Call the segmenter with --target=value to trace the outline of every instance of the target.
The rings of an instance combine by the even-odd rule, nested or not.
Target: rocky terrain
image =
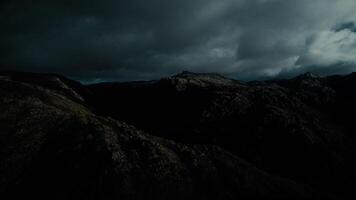
[[[232,80],[216,74],[199,74],[188,72],[154,81],[84,85],[59,75],[12,72],[0,72],[0,198],[5,199],[34,198],[39,199],[240,199],[352,199],[356,197],[355,123],[356,105],[356,74],[341,76],[320,77],[309,72],[292,79],[260,82],[243,82]]]

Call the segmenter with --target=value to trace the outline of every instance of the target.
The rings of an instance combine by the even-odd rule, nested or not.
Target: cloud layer
[[[0,23],[2,31],[0,33],[0,69],[10,69],[47,72],[57,72],[85,81],[150,79],[173,74],[183,70],[190,70],[200,72],[217,72],[239,79],[257,79],[294,74],[306,71],[315,71],[322,74],[345,73],[356,70],[356,2],[352,0],[234,0],[181,0],[177,1],[157,0],[134,0],[128,1],[116,0],[96,1],[90,0],[68,1],[20,0],[18,1],[2,1],[0,9]]]

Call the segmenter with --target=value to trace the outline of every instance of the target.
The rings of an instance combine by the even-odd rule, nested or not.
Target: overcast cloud
[[[230,77],[248,80],[293,75],[308,71],[314,71],[323,75],[337,73],[347,73],[356,70],[356,1],[352,0],[173,0],[132,0],[128,1],[116,0],[97,1],[91,0],[80,0],[76,1],[62,0],[44,1],[28,0],[8,1],[0,2],[0,69],[10,69],[43,72],[55,72],[85,81],[117,80],[122,81],[128,80],[151,79],[174,74],[184,70],[199,72],[214,72],[221,73]]]

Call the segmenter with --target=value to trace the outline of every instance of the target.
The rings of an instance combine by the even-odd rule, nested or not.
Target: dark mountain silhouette
[[[355,147],[356,75],[322,77],[309,73],[287,80],[244,82],[229,79],[217,74],[202,74],[187,72],[155,81],[83,85],[59,75],[12,72],[0,72],[0,196],[5,198],[74,199],[262,199],[355,199],[356,174]]]

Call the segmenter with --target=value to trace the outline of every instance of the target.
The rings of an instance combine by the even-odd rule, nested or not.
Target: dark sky
[[[42,72],[54,72],[85,81],[132,80],[152,79],[177,73],[183,70],[198,72],[215,72],[239,79],[254,79],[287,76],[309,71],[316,72],[321,74],[346,73],[356,70],[356,0],[125,0],[103,0],[99,1],[89,0],[2,0],[0,4],[0,69],[9,69]]]

